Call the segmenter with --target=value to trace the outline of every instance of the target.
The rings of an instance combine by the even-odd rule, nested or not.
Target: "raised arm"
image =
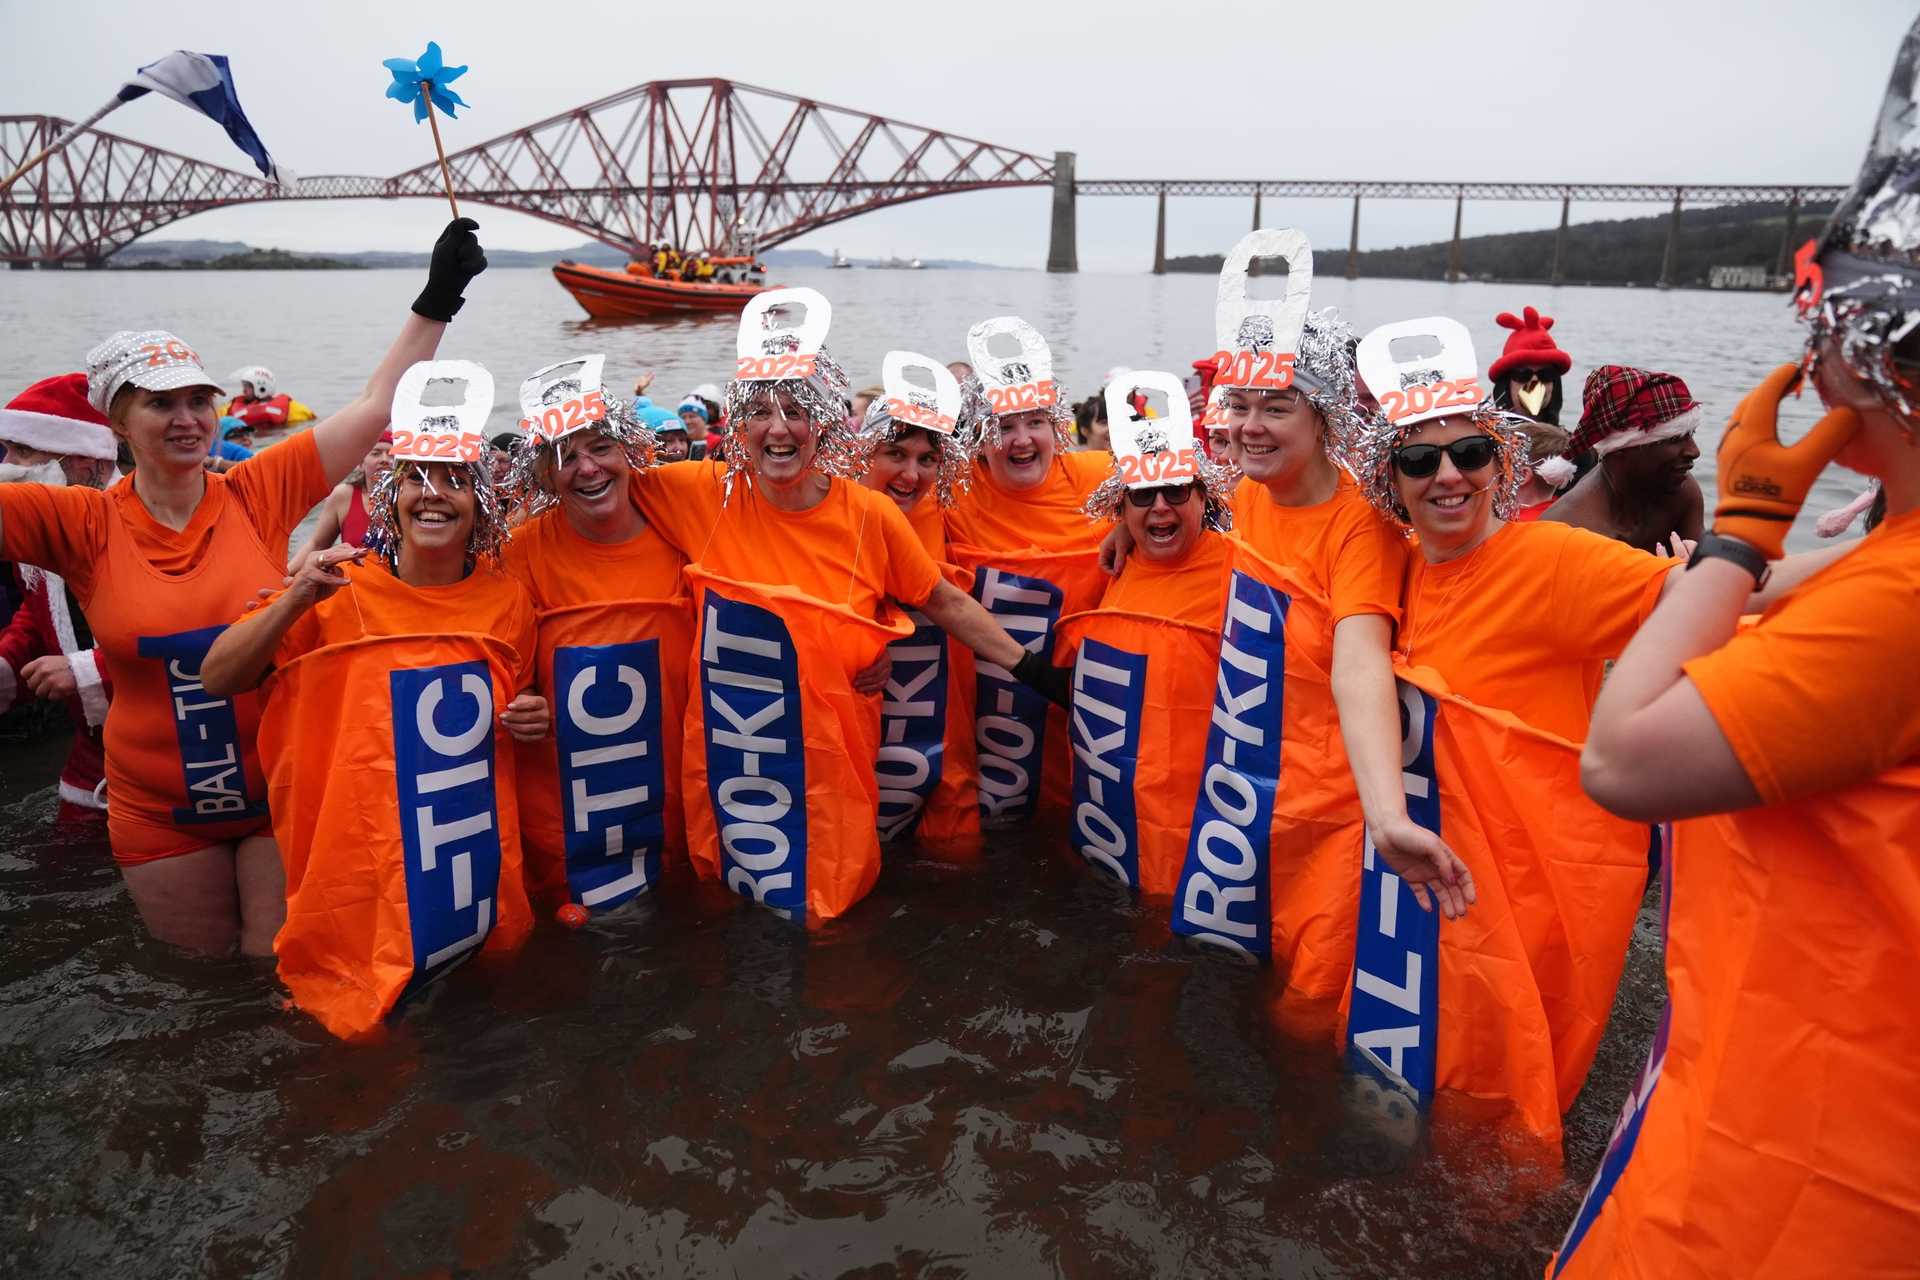
[[[322,467],[329,484],[337,484],[359,463],[388,424],[394,390],[400,377],[413,363],[434,358],[446,327],[463,303],[463,291],[470,280],[486,268],[486,257],[474,233],[478,225],[473,219],[461,218],[450,221],[434,245],[427,284],[420,294],[395,341],[373,373],[359,397],[312,427]]]
[[[318,552],[294,577],[289,587],[270,603],[229,626],[212,644],[201,666],[201,684],[212,696],[225,697],[256,688],[264,680],[281,640],[300,617],[320,601],[349,582],[336,568],[345,561],[359,562],[367,553],[362,547],[335,547]]]

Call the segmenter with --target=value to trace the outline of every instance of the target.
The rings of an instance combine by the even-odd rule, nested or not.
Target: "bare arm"
[[[266,676],[279,643],[302,614],[349,582],[336,568],[344,561],[360,562],[367,552],[361,548],[333,547],[319,553],[295,576],[290,586],[270,604],[234,622],[213,642],[201,666],[202,685],[210,695],[225,697],[256,688]]]
[[[1346,752],[1373,847],[1408,885],[1423,909],[1430,909],[1429,890],[1438,899],[1443,916],[1456,919],[1477,898],[1470,872],[1437,835],[1412,821],[1407,812],[1402,778],[1400,708],[1389,652],[1392,625],[1384,615],[1368,614],[1342,618],[1334,628],[1332,687]]]
[[[1733,636],[1741,614],[1752,607],[1751,577],[1742,568],[1723,560],[1711,559],[1682,574],[1673,575],[1659,605],[1614,666],[1595,705],[1581,767],[1583,787],[1594,800],[1616,815],[1638,821],[1658,821],[1745,808],[1758,803],[1758,794],[1696,688],[1681,669],[1685,662],[1717,649]]]
[[[1028,651],[994,619],[991,614],[969,594],[942,578],[920,609],[948,634],[969,648],[979,657],[1011,671]]]
[[[388,424],[395,388],[401,375],[414,363],[434,358],[447,325],[410,312],[399,334],[357,398],[311,428],[328,483],[338,484],[365,456]]]

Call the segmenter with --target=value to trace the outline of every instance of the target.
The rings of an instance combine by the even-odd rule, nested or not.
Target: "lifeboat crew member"
[[[427,283],[397,339],[359,397],[323,422],[221,476],[204,468],[219,389],[189,346],[170,333],[154,330],[117,333],[88,353],[89,399],[132,451],[136,471],[105,493],[75,487],[0,485],[0,557],[36,564],[63,575],[81,601],[117,685],[106,728],[110,845],[143,918],[156,937],[197,950],[265,954],[284,914],[283,876],[267,827],[264,786],[253,751],[259,704],[251,695],[229,700],[207,694],[198,673],[212,639],[264,588],[282,585],[288,534],[366,452],[386,424],[395,387],[406,367],[433,354],[469,280],[486,266],[471,219],[449,225],[435,246]]]
[[[1911,129],[1920,23],[1906,33],[1867,162],[1823,234],[1796,259],[1812,377],[1790,364],[1769,375],[1736,409],[1719,446],[1713,531],[1612,671],[1595,710],[1581,773],[1589,794],[1619,815],[1676,822],[1666,914],[1667,1012],[1593,1184],[1548,1273],[1563,1277],[1888,1276],[1909,1273],[1920,1250],[1920,1108],[1914,1090],[1920,1023],[1913,1015],[1912,975],[1920,965],[1920,686],[1913,661],[1920,603],[1920,235],[1904,208],[1920,153]],[[1781,575],[1784,537],[1829,461],[1879,479],[1888,515],[1853,551],[1742,626],[1756,582]],[[1831,410],[1791,448],[1778,441],[1779,403],[1810,380]]]
[[[250,366],[229,374],[229,382],[239,386],[239,392],[221,411],[222,417],[235,417],[255,429],[276,429],[313,420],[316,416],[312,409],[283,392],[277,392],[273,372],[262,366]]]
[[[112,692],[111,679],[77,598],[59,575],[23,563],[14,567],[23,593],[22,604],[0,634],[0,710],[17,700],[36,698],[64,702],[75,733],[60,775],[57,821],[105,821],[103,728]],[[0,483],[27,481],[104,490],[115,476],[116,440],[105,416],[88,403],[86,374],[72,373],[42,380],[15,397],[0,413],[0,439],[7,461],[0,464]]]

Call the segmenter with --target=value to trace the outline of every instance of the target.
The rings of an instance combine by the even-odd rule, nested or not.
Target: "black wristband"
[[[1706,559],[1723,559],[1735,564],[1753,575],[1756,589],[1763,587],[1771,574],[1771,564],[1762,551],[1741,539],[1709,532],[1697,544],[1687,566],[1689,571]]]

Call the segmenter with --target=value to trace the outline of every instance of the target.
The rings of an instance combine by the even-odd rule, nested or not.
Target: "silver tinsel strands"
[[[590,434],[599,434],[620,444],[630,469],[640,473],[656,464],[659,437],[635,417],[630,403],[602,387],[601,394],[608,407],[607,416],[591,426],[550,443],[536,443],[531,435],[522,436],[513,449],[504,488],[531,518],[558,504],[559,500],[551,485],[567,453]],[[565,394],[554,394],[554,401],[573,397]]]
[[[1411,517],[1398,496],[1391,451],[1407,441],[1414,427],[1396,428],[1381,415],[1368,420],[1354,414],[1356,426],[1338,443],[1337,458],[1350,472],[1367,500],[1380,512],[1409,527]],[[1493,466],[1495,474],[1492,503],[1495,516],[1509,520],[1517,508],[1520,488],[1531,473],[1523,417],[1497,409],[1489,398],[1467,413],[1474,426],[1493,438],[1499,444]]]
[[[854,468],[851,472],[833,472],[857,480],[866,474],[875,451],[914,430],[923,430],[936,444],[939,458],[933,492],[942,510],[952,506],[957,496],[968,488],[990,411],[981,379],[972,374],[960,379],[961,403],[954,432],[947,434],[894,420],[887,411],[884,397],[876,398],[868,409],[850,455]]]
[[[1357,383],[1353,353],[1357,339],[1352,327],[1341,319],[1336,309],[1329,308],[1307,315],[1294,365],[1294,383],[1321,415],[1326,424],[1328,443],[1352,437],[1360,426],[1361,414],[1357,399]]]
[[[1204,494],[1203,528],[1227,533],[1232,527],[1231,500],[1240,475],[1237,469],[1208,459],[1197,451],[1198,471]],[[1127,486],[1120,477],[1117,457],[1112,472],[1089,495],[1083,509],[1092,522],[1118,521]]]
[[[746,439],[746,409],[762,395],[789,394],[816,431],[815,468],[829,475],[858,475],[859,448],[848,420],[851,386],[844,370],[823,350],[816,355],[814,372],[810,377],[767,381],[735,379],[727,383],[723,408],[726,425],[726,460],[725,499],[730,499],[736,477],[743,475],[752,483]]]
[[[498,564],[509,535],[501,498],[492,481],[489,465],[484,461],[476,464],[460,463],[444,464],[465,474],[475,494],[474,522],[466,549],[470,562],[488,556]],[[387,475],[369,496],[369,532],[367,545],[397,571],[402,533],[398,517],[398,491],[403,477],[412,470],[424,471],[427,464],[408,461],[396,461]]]

